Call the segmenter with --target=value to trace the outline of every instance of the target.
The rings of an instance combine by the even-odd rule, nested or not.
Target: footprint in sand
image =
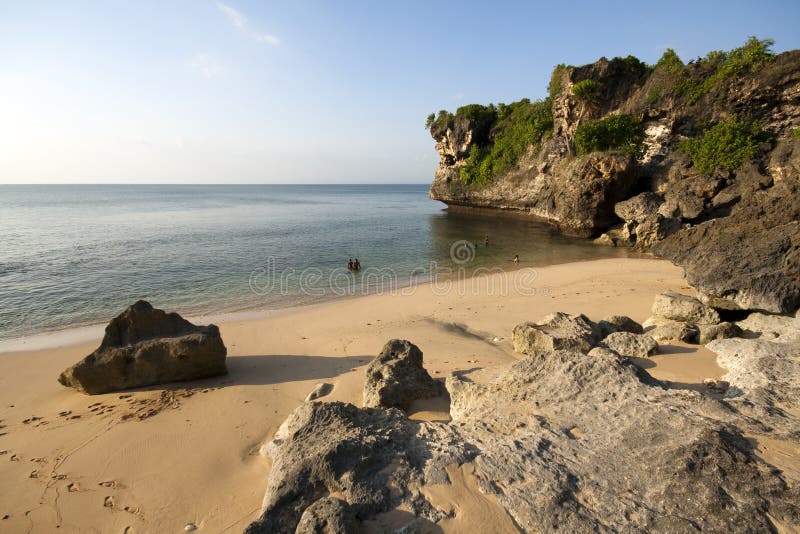
[[[104,499],[103,506],[107,508],[114,508],[115,506],[114,500],[112,496],[106,496]]]
[[[109,480],[111,481],[107,481],[99,482],[98,485],[103,487],[110,488],[115,488],[119,487],[122,488],[123,486],[118,483],[118,482],[114,480]]]
[[[67,491],[70,492],[79,492],[80,490],[80,486],[78,485],[79,484],[74,482],[67,485]]]

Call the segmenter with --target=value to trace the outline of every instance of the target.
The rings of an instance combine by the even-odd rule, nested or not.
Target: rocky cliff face
[[[448,204],[521,210],[556,225],[565,233],[586,237],[599,237],[607,244],[650,250],[684,267],[689,281],[703,298],[714,307],[788,313],[800,306],[800,206],[797,201],[800,181],[800,50],[773,56],[756,68],[736,70],[714,56],[685,65],[650,68],[630,58],[599,61],[582,67],[560,67],[555,71],[552,102],[553,134],[531,144],[512,171],[494,177],[487,186],[477,187],[462,180],[461,169],[469,164],[471,146],[483,142],[491,146],[494,131],[476,133],[469,119],[455,115],[446,121],[440,120],[430,129],[441,157],[430,192],[430,197]],[[733,171],[721,168],[701,170],[679,146],[683,139],[696,138],[713,125],[739,119],[759,126],[765,135],[744,163]],[[628,115],[641,122],[644,137],[641,149],[634,154],[612,149],[576,155],[575,136],[581,125],[616,115]],[[590,97],[580,95],[579,86],[592,84]]]

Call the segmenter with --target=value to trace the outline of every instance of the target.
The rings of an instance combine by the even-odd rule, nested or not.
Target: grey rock
[[[766,339],[777,339],[781,341],[800,341],[800,318],[788,316],[766,314],[754,312],[744,319],[735,323],[746,333],[741,337],[758,337]]]
[[[717,364],[728,371],[722,378],[730,384],[725,396],[731,397],[728,401],[742,413],[766,428],[761,427],[755,431],[762,434],[767,430],[774,432],[777,436],[797,442],[800,435],[800,420],[796,415],[800,410],[800,360],[797,356],[800,352],[800,342],[775,340],[730,338],[712,341],[706,347],[717,354]]]
[[[657,194],[650,192],[645,192],[619,203],[614,206],[614,211],[618,217],[627,222],[642,223],[657,213],[664,200]]]
[[[629,332],[635,334],[642,334],[644,331],[642,325],[635,321],[629,317],[620,315],[611,315],[598,322],[597,325],[603,338],[614,332]]]
[[[604,346],[600,345],[590,350],[587,354],[590,357],[599,357],[597,356],[606,357],[615,357],[613,356],[619,357],[620,355],[614,350]]]
[[[463,160],[448,159],[450,153],[459,149],[451,145],[445,134],[436,138],[442,161],[453,163],[440,164],[429,194],[431,198],[451,204],[519,210],[551,223],[567,234],[585,237],[595,237],[618,220],[613,211],[614,204],[624,199],[635,187],[638,175],[636,161],[630,155],[617,153],[592,153],[565,159],[556,159],[542,172],[537,171],[542,161],[548,161],[548,156],[568,152],[567,144],[563,138],[552,138],[544,142],[542,152],[533,160],[523,158],[518,167],[506,176],[483,188],[472,187],[462,181],[459,175],[459,167],[463,165]]]
[[[387,342],[378,356],[371,362],[367,368],[363,394],[364,406],[373,407],[393,407],[408,409],[414,400],[435,397],[444,393],[443,385],[432,378],[423,366],[423,354],[417,346],[406,340],[393,339]]]
[[[227,372],[225,361],[227,352],[216,325],[196,326],[174,313],[169,313],[153,308],[147,301],[138,301],[112,320],[106,328],[104,337],[99,348],[79,362],[62,372],[58,379],[62,385],[69,386],[88,394],[99,394],[123,389],[177,381],[191,380],[221,375]]]
[[[318,399],[322,397],[326,396],[331,393],[333,389],[333,385],[329,383],[318,383],[310,393],[306,396],[305,402],[310,402]]]
[[[704,345],[716,339],[723,339],[743,336],[743,332],[741,328],[735,324],[730,322],[723,322],[713,325],[699,325],[699,344]]]
[[[656,315],[669,319],[682,322],[693,325],[704,324],[716,324],[720,322],[720,318],[717,311],[705,305],[695,298],[673,292],[667,292],[656,295],[652,308],[652,312]]]
[[[545,317],[535,323],[531,322],[523,323],[515,326],[512,332],[512,341],[515,351],[528,355],[543,351],[573,349],[586,353],[596,345],[599,339],[599,330],[585,315],[572,315],[561,312],[556,312]]]
[[[610,349],[620,355],[630,357],[638,357],[642,358],[647,357],[658,352],[659,346],[655,339],[648,335],[636,334],[628,332],[615,332],[606,337],[601,343],[602,346]]]
[[[682,322],[676,321],[658,316],[654,316],[645,321],[645,333],[660,343],[667,341],[678,341],[688,343],[697,343],[699,338],[699,329],[695,327]]]
[[[733,423],[754,424],[721,401],[687,390],[670,390],[628,360],[607,349],[594,349],[591,356],[577,351],[542,352],[516,362],[489,383],[477,383],[457,374],[446,379],[451,400],[451,423],[411,422],[397,409],[358,408],[344,403],[306,403],[294,411],[262,451],[273,459],[261,517],[247,528],[246,533],[294,533],[303,515],[313,516],[315,503],[334,494],[346,502],[357,519],[364,522],[390,509],[409,510],[411,517],[398,529],[414,530],[418,517],[434,522],[448,516],[450,509],[440,510],[418,488],[447,482],[446,465],[473,462],[480,491],[496,499],[523,532],[771,532],[770,516],[791,524],[800,520],[797,491],[788,486],[777,470],[763,467]],[[753,374],[758,383],[769,389],[771,382]],[[752,388],[742,379],[747,396]],[[789,381],[800,375],[795,369]]]
[[[411,421],[398,409],[362,408],[339,402],[303,403],[287,418],[271,441],[262,447],[261,452],[272,459],[261,517],[246,528],[245,533],[291,534],[295,532],[305,512],[319,500],[335,494],[347,502],[355,517],[364,520],[399,506],[433,522],[445,517],[444,513],[434,509],[417,488],[425,483],[440,484],[448,482],[446,465],[468,462],[475,456],[474,448],[459,437],[456,428],[448,424]]]
[[[730,411],[720,403],[688,391],[667,390],[638,367],[615,355],[594,353],[591,357],[571,350],[532,356],[513,364],[506,374],[488,384],[477,384],[454,376],[446,380],[452,401],[451,415],[463,438],[477,445],[479,452],[473,463],[482,475],[480,489],[496,497],[523,532],[666,532],[768,530],[772,527],[762,505],[774,512],[797,518],[797,498],[777,473],[759,468],[746,441],[729,425],[718,420],[730,418]]]
[[[318,500],[308,507],[301,516],[294,534],[352,534],[358,531],[359,524],[350,506],[345,502],[334,497],[326,497]]]
[[[800,200],[800,180],[795,176],[763,190],[745,191],[729,216],[704,222],[694,227],[677,232],[656,245],[653,250],[657,255],[668,258],[685,269],[687,280],[696,290],[702,300],[715,308],[723,309],[763,311],[773,313],[792,313],[800,304]],[[740,172],[736,181],[747,179]]]

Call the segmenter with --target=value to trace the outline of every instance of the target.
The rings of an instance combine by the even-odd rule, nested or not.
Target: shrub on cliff
[[[734,117],[708,128],[698,137],[683,140],[679,145],[679,150],[689,155],[693,165],[706,174],[711,174],[718,169],[733,171],[737,170],[747,161],[754,158],[762,142],[769,138],[769,134],[763,130],[757,123],[741,121]]]
[[[498,105],[498,120],[492,129],[491,140],[488,144],[473,144],[465,165],[459,169],[461,179],[471,185],[480,187],[488,185],[494,177],[502,175],[514,169],[520,158],[530,146],[539,144],[544,137],[552,131],[553,123],[551,100],[532,102],[526,98],[521,101],[506,105],[502,104]]]
[[[602,85],[597,81],[590,79],[586,79],[574,84],[572,88],[572,92],[579,100],[588,105],[596,105],[600,98]]]
[[[775,56],[770,47],[775,43],[773,39],[759,39],[753,36],[749,38],[743,46],[727,52],[721,51],[712,51],[696,63],[698,69],[705,74],[701,79],[692,78],[687,76],[680,80],[677,87],[680,93],[688,96],[688,104],[695,104],[702,96],[716,89],[724,82],[732,78],[754,72],[761,68]]]
[[[579,125],[575,132],[574,139],[575,148],[578,155],[596,151],[620,150],[638,157],[642,156],[644,149],[644,127],[641,121],[635,117],[628,115],[612,115],[603,119],[588,121]]]

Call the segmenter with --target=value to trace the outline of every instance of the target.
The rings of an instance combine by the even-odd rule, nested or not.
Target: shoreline
[[[300,311],[341,301],[398,293],[402,294],[410,288],[418,288],[436,283],[428,276],[425,281],[410,281],[406,284],[392,286],[388,290],[381,288],[374,291],[355,291],[349,294],[326,296],[315,302],[292,304],[279,308],[247,307],[230,311],[212,311],[196,314],[184,314],[180,310],[164,309],[168,312],[176,311],[189,321],[198,324],[221,324],[229,322],[264,319],[272,316]],[[0,355],[15,352],[29,352],[48,349],[64,348],[101,340],[106,326],[113,316],[109,316],[104,322],[68,326],[0,340]],[[530,266],[522,265],[507,267],[478,267],[461,279],[461,273],[443,277],[443,281],[470,281],[474,278],[487,276],[487,273],[476,274],[476,270],[488,270],[490,275],[497,274],[496,269],[501,270],[505,276],[514,276],[527,269],[537,270],[550,267],[606,261],[616,261],[624,259],[642,259],[667,261],[647,253],[631,252],[631,256],[562,262],[545,263]],[[159,308],[159,303],[153,302],[154,307]],[[116,313],[122,313],[123,308]]]
[[[0,475],[17,489],[0,495],[0,515],[8,515],[2,526],[15,530],[103,531],[174,532],[191,523],[208,532],[239,532],[259,514],[271,463],[257,452],[320,381],[330,383],[334,390],[320,400],[361,404],[367,366],[389,338],[409,339],[424,352],[424,365],[433,377],[442,379],[457,371],[480,383],[490,380],[523,356],[515,353],[510,340],[513,325],[557,311],[584,313],[595,321],[612,314],[625,314],[640,322],[649,315],[655,293],[669,290],[688,291],[681,269],[663,260],[619,258],[536,268],[535,287],[549,290],[532,295],[496,292],[499,275],[471,279],[476,285],[462,294],[457,286],[441,292],[429,283],[404,296],[380,295],[346,298],[260,318],[241,317],[217,324],[228,351],[227,376],[89,396],[59,385],[57,375],[97,347],[93,342],[52,349],[0,354]],[[702,348],[675,345],[648,362],[648,372],[684,390],[700,386],[704,378],[722,375],[714,354]],[[450,403],[418,403],[407,413],[413,419],[448,421]],[[482,493],[467,492],[470,501],[481,505]]]

